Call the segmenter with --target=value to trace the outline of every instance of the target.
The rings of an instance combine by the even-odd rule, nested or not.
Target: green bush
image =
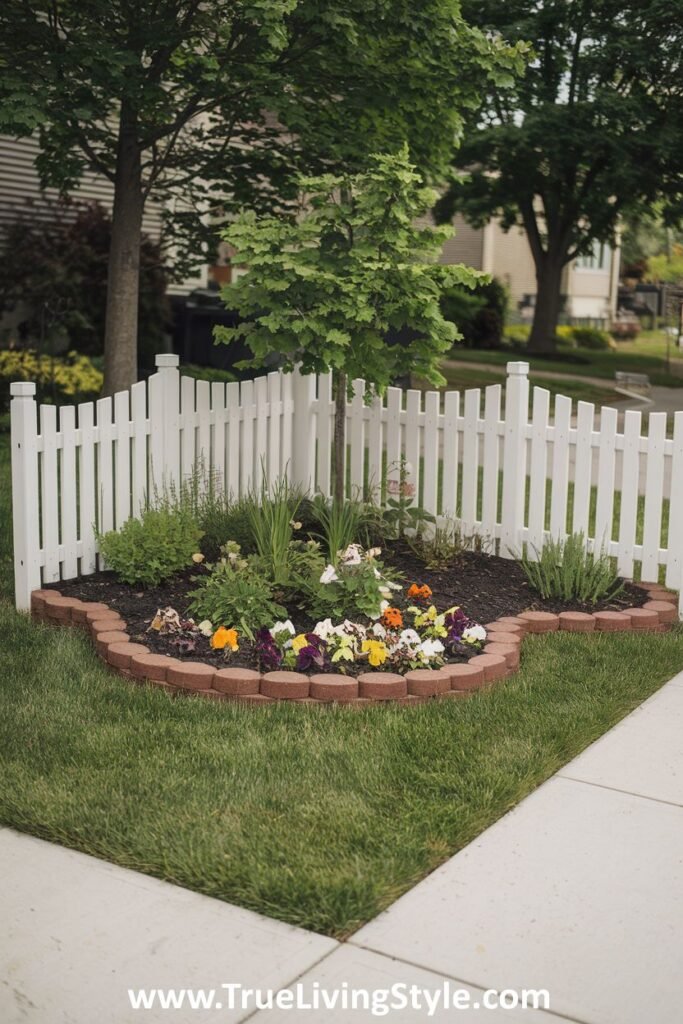
[[[472,289],[461,286],[455,286],[445,291],[441,300],[441,307],[444,317],[455,324],[462,335],[462,340],[466,347],[477,348],[496,348],[502,343],[503,327],[507,311],[508,297],[506,289],[498,279],[494,278],[489,282]]]
[[[198,619],[208,619],[215,627],[222,626],[239,629],[252,640],[256,629],[272,626],[274,622],[287,617],[287,610],[275,600],[271,583],[253,563],[239,559],[232,561],[228,557],[213,567],[210,574],[202,579],[198,588],[190,594],[190,609]]]
[[[203,533],[202,544],[202,551],[210,562],[219,559],[221,548],[230,540],[235,541],[246,554],[253,553],[256,549],[249,516],[250,498],[233,499],[213,489],[199,502],[197,510],[197,520]]]
[[[17,381],[31,381],[37,384],[37,401],[50,404],[69,404],[93,400],[99,396],[104,376],[87,356],[72,352],[62,357],[53,357],[30,350],[11,349],[0,351],[0,410],[9,409],[9,383]]]
[[[597,351],[602,351],[607,350],[611,347],[609,334],[605,331],[596,328],[575,326],[570,328],[572,340],[581,348]]]
[[[162,507],[146,509],[139,518],[129,519],[120,530],[98,535],[100,550],[108,567],[124,582],[134,585],[154,586],[191,564],[193,554],[197,552],[202,533],[194,517],[187,508],[174,508]]]
[[[530,586],[544,598],[562,601],[577,601],[584,604],[595,604],[604,599],[614,597],[623,587],[613,567],[612,560],[602,552],[591,554],[586,552],[584,533],[570,535],[565,541],[547,540],[540,553],[534,548],[537,560],[530,560],[526,552],[519,560]]]

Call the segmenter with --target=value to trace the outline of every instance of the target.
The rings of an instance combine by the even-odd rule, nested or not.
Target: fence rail
[[[616,559],[620,574],[654,580],[663,566],[667,585],[680,590],[683,573],[683,411],[674,415],[673,437],[668,437],[666,413],[650,413],[647,435],[642,432],[641,412],[626,411],[621,431],[616,410],[556,397],[552,416],[549,391],[536,387],[530,400],[527,362],[510,362],[504,392],[500,384],[463,393],[389,389],[385,397],[365,398],[365,382],[356,380],[347,411],[347,475],[350,493],[368,493],[402,477],[416,502],[440,520],[455,520],[465,536],[477,535],[504,557],[514,557],[525,543],[539,550],[545,540],[582,531],[591,549],[602,548]],[[111,398],[71,407],[36,406],[33,383],[12,384],[12,463],[16,604],[28,609],[31,591],[44,583],[92,573],[100,567],[96,532],[120,528],[156,489],[177,487],[199,467],[235,497],[287,475],[292,482],[327,495],[331,490],[334,404],[330,377],[277,373],[240,383],[210,383],[180,376],[177,356],[161,355],[154,376]]]

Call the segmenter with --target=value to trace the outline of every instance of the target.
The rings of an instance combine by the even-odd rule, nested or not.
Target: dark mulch
[[[452,563],[438,568],[426,568],[406,542],[389,542],[383,552],[384,561],[402,572],[406,586],[413,582],[429,584],[433,592],[433,601],[440,611],[457,604],[472,618],[484,624],[504,615],[513,615],[530,608],[557,612],[567,609],[590,611],[639,606],[646,600],[645,592],[629,583],[613,600],[590,606],[543,600],[530,589],[520,566],[514,561],[480,553],[465,553]],[[156,652],[201,661],[222,667],[226,664],[224,653],[212,651],[207,638],[199,637],[193,652],[184,656],[175,645],[174,637],[147,630],[157,609],[172,606],[183,617],[187,612],[189,592],[196,587],[196,577],[206,570],[194,567],[159,586],[145,590],[118,583],[111,572],[104,572],[52,585],[66,595],[88,601],[102,601],[121,614],[133,639],[144,643]],[[239,651],[229,656],[230,666],[256,667],[251,645],[242,638]],[[290,615],[297,629],[305,631],[314,625],[298,609],[290,608]],[[363,671],[365,666],[355,666],[355,671]],[[406,602],[397,597],[398,606]]]

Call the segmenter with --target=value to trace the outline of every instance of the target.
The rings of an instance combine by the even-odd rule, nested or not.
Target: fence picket
[[[424,406],[423,457],[422,463],[423,483],[423,508],[431,515],[436,516],[438,509],[439,427],[440,405],[440,392],[430,391],[424,395]]]
[[[617,568],[620,575],[627,576],[633,574],[634,550],[636,535],[638,496],[639,458],[641,427],[641,415],[639,411],[629,410],[625,414],[623,441],[622,482],[619,523]]]
[[[680,609],[683,613],[683,530],[680,525],[683,521],[683,411],[677,411],[674,416],[674,422],[670,471],[671,485],[667,545],[666,586],[681,590],[681,602]]]
[[[402,393],[400,389],[391,387],[387,391],[386,449],[387,454],[386,471],[387,478],[391,478],[392,481],[398,481],[400,474],[400,467],[402,451],[401,434],[401,411]]]
[[[597,551],[604,549],[606,553],[613,536],[614,496],[616,461],[615,451],[618,415],[617,410],[611,407],[604,407],[601,412],[600,421],[600,444],[598,460],[596,513],[595,524],[595,547]]]
[[[197,430],[197,441],[196,464],[202,477],[202,486],[205,486],[211,470],[211,426],[210,403],[210,382],[197,379],[196,386]]]
[[[116,437],[114,444],[114,476],[115,498],[115,528],[119,529],[131,515],[130,460],[130,425],[129,392],[119,392],[114,397],[114,416]]]
[[[365,450],[365,434],[364,403],[365,381],[361,379],[354,379],[353,384],[353,397],[347,408],[347,445],[350,445],[350,471],[349,475],[350,483],[350,497],[355,498],[363,495],[364,486]]]
[[[331,492],[332,427],[333,404],[332,397],[332,379],[331,374],[325,374],[318,377],[317,447],[316,452],[316,488],[323,496],[329,496]]]
[[[90,402],[78,406],[78,427],[80,435],[80,444],[78,453],[79,461],[79,528],[81,543],[81,573],[85,575],[95,572],[97,567],[97,547],[95,533],[95,526],[97,514],[97,505],[94,412],[94,405]]]
[[[97,519],[99,531],[103,533],[109,532],[114,528],[112,439],[113,431],[111,398],[99,399],[96,405],[97,413],[97,433],[98,439],[96,447],[97,495]],[[100,555],[100,568],[103,568],[103,562]]]
[[[555,401],[554,434],[553,445],[551,499],[550,522],[550,532],[553,539],[561,540],[565,537],[567,529],[567,509],[568,501],[570,429],[572,410],[572,400],[558,394]]]
[[[574,453],[574,493],[572,521],[572,533],[583,533],[584,537],[588,536],[589,515],[591,492],[592,462],[592,437],[594,418],[594,405],[579,400],[577,408],[576,442]]]
[[[463,457],[462,510],[461,515],[464,534],[469,535],[474,533],[476,526],[477,514],[478,467],[479,461],[479,442],[477,426],[479,417],[481,392],[477,388],[465,391],[464,412],[464,446]]]
[[[369,496],[377,495],[381,488],[383,473],[382,459],[383,449],[383,437],[382,433],[384,408],[381,396],[374,394],[369,410],[369,417],[367,430],[368,460],[367,492]]]
[[[235,382],[229,382],[226,387],[226,402],[228,417],[228,440],[226,464],[226,475],[224,483],[225,494],[232,497],[237,497],[240,493],[240,447],[241,413],[239,384]]]
[[[58,551],[59,537],[58,533],[59,521],[57,513],[58,505],[57,454],[57,426],[56,407],[43,405],[40,414],[40,429],[43,440],[43,446],[41,462],[42,541],[45,556],[43,568],[43,574],[45,582],[53,582],[59,580],[59,560]]]
[[[267,486],[269,480],[268,461],[268,413],[267,409],[268,397],[268,383],[265,376],[257,377],[254,384],[254,428],[255,468],[257,487]]]
[[[277,372],[270,372],[267,377],[269,417],[268,422],[268,440],[267,445],[268,481],[271,489],[282,476],[280,453],[281,415],[281,375]]]
[[[226,417],[225,384],[221,382],[212,382],[210,396],[213,424],[213,435],[211,440],[212,462],[210,469],[209,484],[212,489],[223,489],[225,480],[225,449]]]
[[[458,445],[458,425],[460,394],[455,391],[447,391],[444,397],[444,411],[442,436],[443,440],[443,474],[442,497],[442,515],[448,518],[455,519],[457,514],[457,495],[459,470]]]
[[[422,392],[415,389],[409,389],[406,393],[405,426],[405,471],[406,483],[414,489],[415,503],[418,504],[418,497],[420,493],[420,481],[425,481],[426,466],[421,467],[422,443],[426,444],[426,411],[425,415],[425,430],[421,430],[420,423],[422,404]]]
[[[490,385],[485,390],[484,415],[484,437],[482,463],[483,476],[482,493],[481,534],[492,542],[495,537],[497,517],[499,476],[499,444],[498,427],[500,419],[501,397],[502,390],[500,385]]]
[[[662,513],[664,478],[664,452],[666,437],[667,414],[662,412],[649,414],[645,491],[643,538],[643,548],[641,560],[641,578],[645,580],[657,580],[659,571],[659,552],[661,544]]]
[[[131,417],[132,459],[131,482],[132,491],[131,502],[133,515],[137,516],[145,503],[148,491],[147,471],[148,461],[148,441],[146,417],[146,387],[144,382],[138,382],[131,387]]]
[[[530,464],[528,527],[528,557],[534,558],[536,552],[542,549],[545,531],[547,478],[548,468],[548,446],[547,439],[550,404],[550,392],[540,387],[534,387],[532,402],[532,418]]]
[[[252,491],[254,483],[254,385],[253,381],[243,381],[240,385],[240,402],[242,413],[242,429],[240,449],[240,495],[246,495]]]
[[[75,407],[65,406],[59,409],[59,423],[62,440],[60,472],[59,476],[60,492],[61,545],[63,550],[62,573],[64,578],[76,577],[78,570],[77,545],[77,490]]]

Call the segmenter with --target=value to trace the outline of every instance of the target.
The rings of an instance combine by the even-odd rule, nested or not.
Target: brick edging
[[[216,700],[232,700],[260,705],[277,701],[311,704],[343,703],[361,706],[381,702],[416,704],[433,699],[459,698],[481,688],[493,686],[512,676],[519,668],[522,643],[525,635],[563,630],[570,632],[665,632],[678,618],[678,596],[657,583],[636,583],[648,592],[649,600],[641,607],[591,613],[565,611],[558,614],[541,611],[525,611],[516,616],[503,616],[485,626],[489,637],[481,654],[473,656],[468,662],[447,664],[437,669],[414,670],[403,674],[370,670],[355,677],[333,673],[305,674],[283,671],[262,673],[248,668],[215,668],[203,662],[191,662],[152,652],[146,645],[131,642],[126,622],[106,604],[65,597],[55,590],[35,590],[31,596],[31,614],[39,620],[86,629],[93,637],[97,653],[111,669],[135,682],[160,687],[171,694],[184,693]]]

